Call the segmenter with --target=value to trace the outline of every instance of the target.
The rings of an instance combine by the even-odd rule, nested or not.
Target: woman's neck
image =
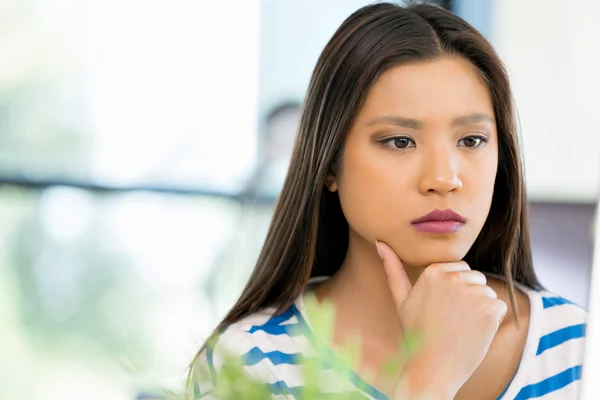
[[[339,334],[334,335],[340,340],[357,335],[379,341],[383,345],[396,345],[401,337],[400,325],[395,304],[389,288],[387,277],[374,243],[367,242],[351,230],[349,237],[349,244],[346,257],[341,267],[333,277],[324,283],[316,287],[315,293],[319,301],[334,304],[336,312],[336,330]],[[420,267],[404,266],[410,280],[414,284],[425,268]]]

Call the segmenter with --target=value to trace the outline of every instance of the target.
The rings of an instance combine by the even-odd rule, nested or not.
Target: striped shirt
[[[195,398],[212,399],[211,393],[219,371],[225,362],[222,354],[227,353],[240,359],[246,375],[267,384],[274,399],[298,399],[305,382],[302,367],[303,361],[312,358],[327,360],[320,364],[317,386],[320,392],[326,394],[357,392],[367,399],[388,399],[388,397],[370,385],[349,369],[345,369],[330,349],[314,335],[306,314],[305,303],[306,292],[282,314],[274,315],[274,309],[268,309],[245,318],[231,325],[219,335],[215,346],[203,351],[198,362],[202,377],[197,384]],[[530,323],[522,358],[514,377],[499,399],[506,400],[540,399],[545,400],[573,400],[578,398],[583,358],[586,311],[563,298],[546,291],[536,291],[517,284],[518,289],[528,295],[530,302]]]

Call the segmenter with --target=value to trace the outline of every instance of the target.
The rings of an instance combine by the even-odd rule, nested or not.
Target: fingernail
[[[379,246],[379,242],[380,241],[376,240],[376,247],[378,254],[379,255],[382,260],[383,258],[383,254]]]

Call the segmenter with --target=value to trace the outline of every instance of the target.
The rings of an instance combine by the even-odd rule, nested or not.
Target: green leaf
[[[320,390],[320,373],[326,365],[332,367],[341,375],[350,381],[350,374],[357,370],[361,360],[363,344],[360,337],[356,336],[347,341],[341,346],[335,346],[335,353],[338,358],[325,359],[323,349],[316,348],[318,356],[305,357],[297,361],[304,379],[304,384],[300,394],[300,400],[316,400],[324,397]],[[219,352],[225,362],[215,380],[216,384],[213,394],[221,400],[257,400],[270,399],[271,393],[267,384],[250,377],[245,371],[240,358]],[[312,334],[315,339],[315,345],[332,349],[336,314],[334,304],[323,302],[319,303],[314,295],[306,295],[304,300],[307,313],[311,322]],[[422,344],[422,338],[415,332],[405,332],[399,343],[398,348],[383,365],[383,374],[390,378],[395,379],[399,378],[406,363],[419,351]],[[363,395],[357,391],[334,395],[328,394],[326,399],[349,400],[364,399]],[[206,346],[214,350],[217,338],[213,337]],[[199,367],[200,373],[206,369]],[[190,398],[198,398],[189,393]],[[306,332],[294,332],[299,335]],[[358,387],[364,391],[367,387]]]

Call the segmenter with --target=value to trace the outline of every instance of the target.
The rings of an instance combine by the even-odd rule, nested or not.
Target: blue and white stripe
[[[214,384],[213,379],[223,365],[222,351],[240,358],[245,372],[250,376],[266,383],[276,399],[297,399],[304,385],[302,365],[305,360],[318,357],[322,367],[318,380],[319,390],[324,394],[332,394],[350,391],[359,392],[367,399],[374,400],[389,399],[385,395],[367,384],[355,373],[344,368],[329,349],[315,338],[305,317],[303,301],[301,296],[296,303],[279,316],[273,316],[274,310],[270,309],[253,315],[234,324],[221,334],[214,349],[203,352],[198,362],[210,378],[199,379],[196,398],[209,399]],[[540,399],[545,400],[577,400],[581,376],[587,314],[582,308],[562,298],[545,291],[536,291],[519,286],[529,296],[531,309],[529,332],[521,363],[513,379],[499,399],[506,400]]]
[[[529,335],[521,364],[515,378],[507,390],[502,400],[514,399],[523,400],[531,399],[554,400],[578,399],[580,384],[585,337],[587,313],[582,308],[563,298],[545,291],[535,294],[529,290],[531,313]]]

